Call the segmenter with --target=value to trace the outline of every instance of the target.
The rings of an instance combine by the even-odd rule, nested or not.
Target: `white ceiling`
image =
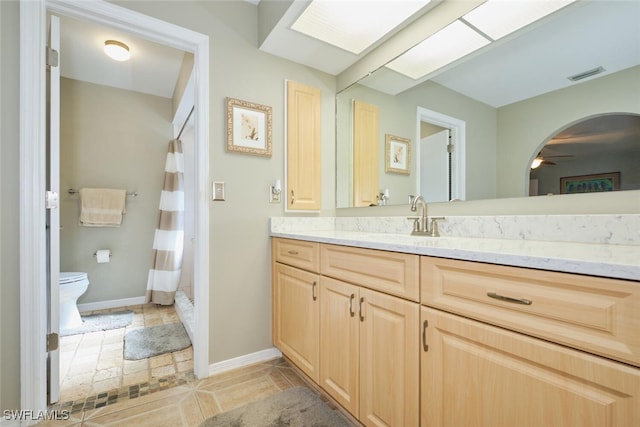
[[[166,98],[172,97],[185,52],[141,39],[108,27],[88,23],[61,16],[60,21],[61,35],[60,60],[62,77],[154,95]],[[128,45],[130,49],[131,59],[125,62],[117,62],[106,56],[103,51],[104,40],[115,39]]]

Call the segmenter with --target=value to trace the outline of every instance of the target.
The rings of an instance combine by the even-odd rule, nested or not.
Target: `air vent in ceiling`
[[[579,73],[572,76],[569,76],[568,79],[572,81],[577,81],[596,75],[605,71],[605,69],[601,66],[599,66],[599,67]]]

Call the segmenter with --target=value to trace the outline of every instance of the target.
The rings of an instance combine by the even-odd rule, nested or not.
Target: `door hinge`
[[[58,349],[59,345],[59,335],[56,333],[51,333],[47,335],[47,343],[46,341],[47,352],[50,352]]]
[[[59,196],[57,192],[51,191],[46,191],[45,194],[45,209],[55,209],[59,207]]]
[[[58,67],[59,59],[59,54],[56,50],[49,47],[47,47],[46,64],[47,66],[54,67]]]
[[[447,152],[449,153],[453,153],[454,149],[454,145],[450,143],[448,144],[447,145]]]

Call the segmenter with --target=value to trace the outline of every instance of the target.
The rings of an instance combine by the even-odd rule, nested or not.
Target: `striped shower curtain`
[[[148,302],[164,305],[170,305],[174,303],[175,294],[180,280],[183,253],[184,219],[184,190],[183,186],[184,168],[184,161],[182,149],[182,142],[177,139],[169,141],[169,148],[165,166],[164,183],[160,201],[158,226],[155,232],[153,247],[153,265],[149,272],[146,298]]]

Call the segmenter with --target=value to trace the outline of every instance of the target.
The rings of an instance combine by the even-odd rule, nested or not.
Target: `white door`
[[[59,172],[60,161],[59,157],[60,117],[60,75],[59,58],[55,58],[60,49],[60,31],[59,18],[51,15],[49,25],[48,60],[48,70],[48,138],[47,211],[47,231],[48,277],[47,276],[49,313],[48,320],[48,342],[53,344],[47,358],[48,384],[48,402],[53,403],[59,401],[59,351],[56,343],[59,331],[59,293],[60,255],[59,251],[60,229],[60,213],[58,197],[60,193]]]
[[[420,154],[420,192],[427,202],[441,202],[450,200],[450,172],[449,155],[447,147],[449,143],[449,130],[447,129],[421,139]]]

